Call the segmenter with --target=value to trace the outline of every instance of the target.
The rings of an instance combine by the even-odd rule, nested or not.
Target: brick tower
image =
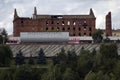
[[[106,16],[106,36],[112,36],[112,27],[111,16],[111,12],[109,12]]]
[[[92,35],[95,31],[96,30],[95,26],[96,22],[96,18],[93,12],[92,8],[90,9],[89,14],[77,15],[56,15],[42,14],[38,14],[37,11],[36,7],[34,7],[34,11],[33,16],[32,18],[28,17],[22,17],[18,16],[16,9],[14,11],[13,29],[13,35],[17,37],[19,37],[21,32],[69,32],[69,35],[72,36],[92,36]]]

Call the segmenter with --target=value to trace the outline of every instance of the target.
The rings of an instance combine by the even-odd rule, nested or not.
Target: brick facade
[[[95,29],[96,19],[92,10],[93,9],[90,9],[90,13],[87,15],[38,15],[37,13],[36,6],[34,9],[34,13],[32,18],[23,17],[19,17],[17,13],[16,8],[14,12],[13,29],[14,27],[13,31],[13,35],[16,36],[20,36],[20,32],[53,32],[51,31],[58,32],[56,31],[61,32],[69,32],[69,35],[72,36],[90,36],[95,32],[96,28]]]
[[[106,16],[106,24],[105,22],[106,26],[106,35],[108,36],[112,36],[112,29],[111,16],[111,12],[109,12]]]

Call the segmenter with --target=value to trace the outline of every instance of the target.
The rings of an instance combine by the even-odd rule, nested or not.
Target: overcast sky
[[[0,26],[1,28],[5,28],[9,34],[12,34],[13,32],[13,16],[14,10],[16,7],[18,15],[21,17],[32,17],[34,6],[38,7],[37,8],[37,13],[40,14],[71,14],[75,14],[79,15],[84,14],[89,14],[90,7],[91,8],[92,8],[94,13],[96,17],[96,28],[99,28],[104,29],[105,27],[105,15],[108,14],[109,11],[111,11],[112,15],[112,25],[113,29],[120,29],[120,0],[0,0]]]

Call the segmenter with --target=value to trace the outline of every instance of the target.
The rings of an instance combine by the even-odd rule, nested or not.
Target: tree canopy
[[[65,50],[63,47],[61,50],[57,55],[53,57],[55,59],[51,61],[46,60],[46,64],[41,64],[45,66],[46,67],[40,67],[39,63],[38,65],[37,63],[37,67],[33,65],[26,64],[22,65],[20,65],[20,67],[9,68],[5,69],[0,69],[0,80],[120,80],[120,57],[118,54],[117,49],[117,45],[114,43],[104,43],[100,44],[99,50],[94,49],[90,51],[85,49],[81,47],[81,51],[78,53],[75,52],[75,49],[71,49],[71,51],[65,51]],[[45,57],[43,49],[40,49],[39,54],[38,58],[36,59],[43,63],[46,58]],[[6,50],[4,51],[0,46],[0,54],[7,51],[8,53],[9,51],[10,50]],[[31,56],[28,60],[31,62],[33,61]],[[19,54],[22,54],[22,51],[19,51]],[[4,66],[3,65],[3,63],[0,63],[0,65]],[[0,55],[0,60],[2,60],[1,57]],[[9,56],[8,54],[5,55]]]
[[[0,44],[5,44],[6,43],[8,39],[8,35],[6,30],[3,28],[2,32],[0,34]]]
[[[98,29],[97,31],[96,29],[96,32],[92,34],[93,41],[96,43],[98,43],[102,42],[103,38],[102,34],[103,34],[102,30]]]
[[[0,48],[0,66],[9,66],[13,57],[12,51],[11,50],[9,46],[5,45],[1,45]]]

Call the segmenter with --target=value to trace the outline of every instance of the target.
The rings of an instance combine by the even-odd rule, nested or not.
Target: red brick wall
[[[111,16],[111,12],[109,12],[106,16],[106,35],[108,36],[112,36],[112,29]]]
[[[95,30],[95,18],[88,18],[84,19],[83,17],[83,19],[77,18],[72,19],[70,18],[56,19],[58,18],[54,19],[44,18],[40,19],[36,19],[22,18],[17,18],[19,19],[15,19],[13,23],[14,27],[14,33],[13,31],[14,36],[20,36],[20,32],[39,32],[54,31],[67,32],[71,33],[68,35],[73,36],[82,36],[86,35],[87,36],[91,36],[93,32],[94,34]],[[70,25],[67,24],[70,22]],[[82,25],[86,25],[85,27]]]

